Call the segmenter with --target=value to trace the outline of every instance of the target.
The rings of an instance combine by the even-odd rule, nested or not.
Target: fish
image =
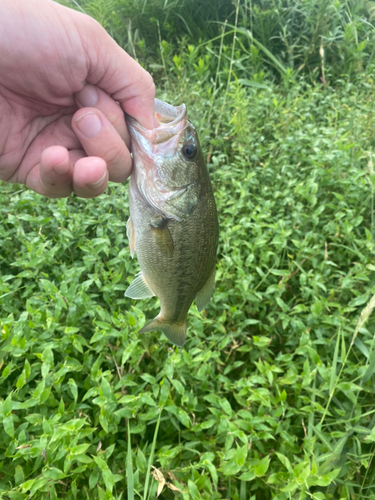
[[[134,299],[141,299],[156,296],[160,302],[160,313],[138,332],[144,333],[156,330],[161,331],[175,345],[183,347],[186,337],[188,311],[194,299],[199,312],[206,307],[214,290],[216,261],[219,232],[217,209],[208,171],[196,130],[187,117],[187,110],[185,104],[175,107],[155,98],[155,128],[151,130],[144,129],[133,117],[125,116],[131,139],[131,150],[133,158],[133,170],[129,184],[129,216],[127,228],[131,257],[136,253],[141,270],[126,291],[125,296]]]

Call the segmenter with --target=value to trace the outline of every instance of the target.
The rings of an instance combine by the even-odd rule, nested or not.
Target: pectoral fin
[[[174,245],[172,237],[168,227],[168,220],[164,218],[159,219],[161,220],[148,225],[151,229],[155,239],[155,241],[159,249],[162,253],[167,255],[168,257],[172,257],[174,250]]]
[[[142,272],[139,272],[134,280],[125,292],[125,296],[134,299],[140,299],[147,298],[155,296],[155,295],[149,287],[144,278]]]
[[[127,222],[127,235],[129,242],[130,249],[130,253],[132,258],[134,257],[135,249],[135,236],[134,227],[131,219],[130,216]]]
[[[215,283],[215,273],[216,269],[215,266],[213,270],[206,282],[196,296],[195,299],[196,304],[199,311],[202,311],[207,305],[210,300],[211,297],[214,289]]]
[[[179,323],[170,323],[164,320],[159,315],[139,331],[139,333],[144,333],[149,332],[153,330],[158,330],[162,331],[169,340],[174,344],[178,346],[183,346],[185,342],[186,334],[186,330],[187,326],[186,319]]]

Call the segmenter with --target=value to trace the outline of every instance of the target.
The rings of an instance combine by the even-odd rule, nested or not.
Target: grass
[[[156,298],[136,303],[123,295],[139,266],[130,257],[126,235],[128,211],[127,185],[112,185],[101,198],[46,200],[21,186],[1,185],[0,272],[0,499],[145,499],[159,498],[256,500],[323,499],[375,499],[375,393],[374,297],[375,287],[373,202],[375,182],[372,159],[375,102],[372,71],[362,72],[354,81],[347,75],[328,85],[288,71],[278,80],[269,73],[269,57],[256,44],[249,48],[254,66],[246,79],[240,66],[249,61],[240,36],[234,39],[235,16],[219,34],[218,40],[177,46],[160,35],[161,59],[147,60],[157,82],[158,96],[172,103],[185,102],[198,130],[214,184],[221,226],[215,295],[203,315],[191,308],[187,342],[184,349],[173,347],[158,333],[137,336],[137,330],[159,310]],[[239,2],[237,33],[241,28],[243,2]]]

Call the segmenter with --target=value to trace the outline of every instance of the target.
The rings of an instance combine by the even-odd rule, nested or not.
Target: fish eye
[[[182,149],[182,152],[186,159],[191,160],[195,158],[197,153],[197,148],[195,144],[193,143],[188,143],[184,145]]]

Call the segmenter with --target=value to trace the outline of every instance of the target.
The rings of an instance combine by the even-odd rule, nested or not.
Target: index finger
[[[99,87],[120,103],[123,110],[138,121],[144,127],[150,129],[154,128],[154,108],[155,86],[151,75],[144,69],[117,44],[95,20],[89,18],[89,28],[85,34],[80,30],[85,47],[86,56],[88,60],[88,73],[86,81]]]

